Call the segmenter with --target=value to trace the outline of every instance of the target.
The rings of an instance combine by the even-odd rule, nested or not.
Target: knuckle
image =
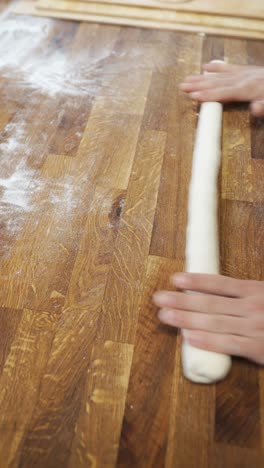
[[[248,295],[255,295],[259,294],[264,293],[264,282],[262,281],[249,280],[246,285],[244,292],[245,293]]]
[[[224,326],[223,319],[221,316],[216,316],[214,319],[214,323],[217,331],[222,331]]]
[[[173,307],[178,310],[187,310],[191,302],[191,299],[189,298],[189,294],[181,293],[176,293],[175,299],[174,302]]]
[[[246,310],[251,314],[255,314],[262,311],[263,314],[264,310],[264,306],[263,299],[258,297],[250,297],[250,298],[246,300]]]
[[[262,315],[256,315],[254,318],[248,325],[251,328],[252,332],[256,334],[257,335],[263,335],[264,327],[264,314]]]
[[[209,295],[206,295],[202,297],[202,301],[204,309],[208,312],[211,312],[213,310],[214,302],[214,297]]]
[[[189,327],[189,323],[190,321],[186,319],[186,318],[183,313],[179,312],[177,312],[174,319],[175,325],[180,328],[187,328]]]

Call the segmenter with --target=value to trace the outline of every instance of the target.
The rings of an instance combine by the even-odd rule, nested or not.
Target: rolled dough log
[[[194,150],[192,174],[189,193],[188,219],[186,245],[186,271],[195,273],[219,274],[219,252],[217,202],[218,198],[217,182],[221,156],[222,112],[222,104],[215,102],[208,102],[201,105]],[[196,348],[183,341],[182,354],[183,369],[185,377],[194,382],[205,383],[212,383],[223,379],[228,373],[231,367],[231,360],[230,356],[207,351]]]

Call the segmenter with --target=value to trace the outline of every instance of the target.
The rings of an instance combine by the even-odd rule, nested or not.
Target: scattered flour
[[[9,16],[7,11],[0,19],[0,75],[4,85],[2,93],[7,106],[9,102],[13,103],[17,91],[21,91],[22,101],[24,94],[29,101],[26,110],[22,107],[0,133],[0,224],[1,232],[0,247],[3,252],[8,251],[9,243],[8,239],[20,233],[30,213],[40,213],[49,203],[58,217],[71,215],[73,210],[80,207],[80,189],[71,176],[43,181],[39,170],[30,167],[29,158],[34,158],[35,166],[47,149],[48,139],[53,137],[51,131],[46,132],[38,123],[31,120],[30,108],[37,110],[40,101],[41,115],[50,116],[50,125],[56,128],[65,109],[79,107],[80,101],[72,98],[96,95],[100,85],[96,76],[102,61],[109,56],[111,46],[107,45],[98,51],[95,57],[89,48],[67,54],[59,49],[55,50],[50,46],[55,21],[49,19],[33,17]],[[36,192],[45,190],[47,197],[36,197]],[[76,136],[82,136],[77,131]],[[82,209],[86,209],[85,202]],[[5,245],[5,235],[7,240]]]
[[[49,195],[49,202],[53,205],[57,206],[57,212],[58,216],[64,216],[68,214],[71,214],[72,210],[78,206],[80,195],[81,190],[79,186],[76,186],[75,182],[73,177],[68,175],[60,179],[57,179],[51,188]]]
[[[101,53],[98,52],[96,58],[91,55],[88,47],[68,55],[64,51],[56,50],[51,50],[48,46],[50,41],[48,37],[52,30],[54,24],[53,20],[41,18],[22,17],[18,16],[4,19],[0,23],[0,70],[1,76],[6,78],[10,82],[25,88],[29,88],[34,91],[38,91],[51,97],[62,95],[69,97],[83,96],[84,95],[93,96],[98,90],[98,78],[95,77],[95,73],[99,66],[102,60],[109,56],[109,47],[102,48]]]
[[[31,185],[33,179],[32,175],[32,171],[18,167],[11,176],[5,179],[0,178],[0,189],[2,192],[1,200],[1,204],[8,204],[10,210],[10,205],[13,205],[25,211],[28,211],[30,206],[30,199],[33,189]]]
[[[0,156],[2,161],[7,158],[11,155],[13,155],[18,152],[29,153],[29,149],[26,145],[25,141],[25,137],[24,122],[20,123],[10,122],[5,128],[3,133],[11,136],[2,142],[3,137],[0,133]]]

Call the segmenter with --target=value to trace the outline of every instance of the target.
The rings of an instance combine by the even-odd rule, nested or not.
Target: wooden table
[[[182,378],[180,360],[181,339],[176,331],[160,325],[150,297],[155,290],[169,286],[169,275],[184,268],[186,205],[197,112],[189,99],[179,91],[178,85],[187,74],[199,72],[201,63],[210,59],[228,57],[230,62],[264,64],[263,44],[259,42],[208,37],[203,35],[114,27],[21,17],[2,20],[0,27],[0,154],[1,180],[0,357],[0,467],[25,468],[89,467],[248,468],[264,466],[264,372],[254,364],[234,358],[233,370],[227,380],[215,386],[193,385]],[[264,129],[261,121],[251,122],[246,105],[228,105],[224,117],[220,213],[221,221],[221,256],[223,273],[240,278],[264,279],[264,182]],[[3,44],[11,50],[4,63]]]

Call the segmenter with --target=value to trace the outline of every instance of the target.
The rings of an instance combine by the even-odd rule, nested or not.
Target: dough
[[[186,244],[186,268],[187,272],[219,274],[219,252],[217,203],[218,197],[217,181],[221,157],[222,110],[221,103],[209,102],[201,105],[198,125],[194,150],[192,175],[189,192],[188,220]],[[226,355],[210,352],[195,348],[183,340],[182,357],[184,375],[193,382],[212,383],[225,378],[231,367],[231,358]]]

